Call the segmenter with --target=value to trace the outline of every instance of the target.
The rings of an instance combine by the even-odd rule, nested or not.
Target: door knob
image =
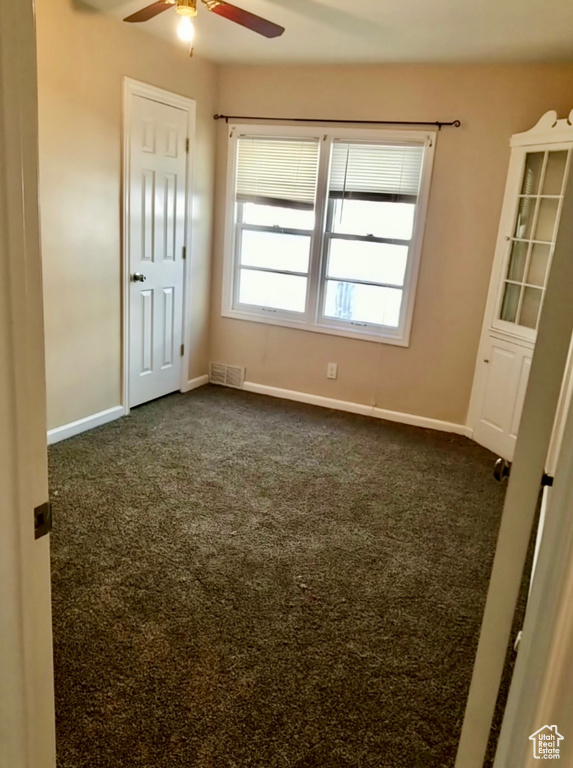
[[[133,282],[145,282],[146,280],[146,276],[141,273],[133,273],[131,278]]]

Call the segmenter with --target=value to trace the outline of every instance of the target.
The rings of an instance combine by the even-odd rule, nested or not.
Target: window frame
[[[229,124],[225,208],[225,221],[222,305],[220,314],[224,317],[401,346],[409,346],[435,150],[438,130],[396,130],[337,128],[314,126],[286,126],[250,124]],[[376,144],[394,143],[423,145],[425,149],[418,197],[404,280],[399,327],[357,324],[355,330],[349,321],[321,317],[326,285],[327,242],[329,238],[326,231],[331,147],[334,140],[353,141]],[[316,222],[311,237],[305,313],[300,313],[238,304],[238,279],[240,260],[237,245],[237,235],[242,224],[236,214],[237,141],[243,136],[256,137],[314,138],[319,140],[319,162],[315,210]]]

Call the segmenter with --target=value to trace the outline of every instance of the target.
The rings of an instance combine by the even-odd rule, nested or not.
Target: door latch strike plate
[[[49,533],[52,529],[52,510],[50,502],[46,502],[34,509],[34,517],[35,539],[38,539]]]

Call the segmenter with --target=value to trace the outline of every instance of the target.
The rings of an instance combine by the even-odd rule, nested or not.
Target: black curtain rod
[[[323,123],[352,124],[375,125],[387,125],[430,126],[437,127],[440,131],[442,127],[461,127],[461,120],[455,120],[450,122],[438,121],[404,121],[370,120],[341,120],[298,118],[257,117],[249,116],[242,116],[215,114],[214,120],[223,120],[227,123],[231,120],[275,121],[286,122]]]

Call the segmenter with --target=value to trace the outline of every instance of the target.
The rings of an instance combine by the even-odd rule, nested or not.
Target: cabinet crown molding
[[[532,128],[524,132],[515,134],[511,137],[510,146],[524,146],[537,144],[560,143],[573,141],[573,109],[566,118],[559,118],[558,113],[554,110],[550,110],[545,113]]]

